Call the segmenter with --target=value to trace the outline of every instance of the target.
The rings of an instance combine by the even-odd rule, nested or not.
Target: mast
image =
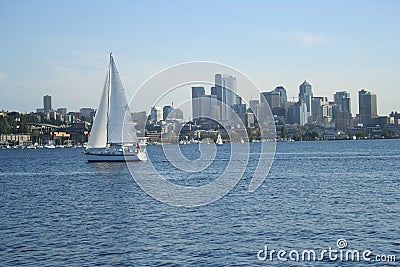
[[[111,90],[112,80],[111,82],[112,76],[111,77],[112,69],[112,52],[110,52],[110,59],[108,75],[109,75],[109,83],[107,95],[108,99],[107,104],[107,111],[106,128],[106,135],[107,133],[106,140],[106,145],[109,144],[109,128],[108,130],[109,121],[110,103],[110,98]]]

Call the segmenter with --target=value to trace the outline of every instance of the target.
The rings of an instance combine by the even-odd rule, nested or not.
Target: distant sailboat
[[[223,142],[220,134],[218,132],[218,136],[216,142],[217,145],[223,145]]]
[[[146,152],[142,150],[138,142],[133,122],[121,80],[111,53],[110,56],[110,63],[101,99],[96,113],[85,152],[88,162],[130,161],[146,161],[147,157]]]

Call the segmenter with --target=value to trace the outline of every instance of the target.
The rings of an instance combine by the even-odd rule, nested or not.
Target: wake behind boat
[[[101,99],[93,123],[85,153],[89,162],[103,162],[126,161],[147,161],[146,151],[141,149],[137,139],[136,133],[122,83],[112,55],[110,53],[110,63]]]

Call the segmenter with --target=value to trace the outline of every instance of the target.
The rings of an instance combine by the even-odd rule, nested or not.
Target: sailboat
[[[218,132],[218,136],[216,142],[217,145],[223,145],[223,142],[220,134]]]
[[[96,113],[85,152],[88,162],[103,162],[126,161],[147,161],[146,151],[141,149],[137,139],[136,133],[123,86],[112,55],[110,52],[110,61],[102,96]]]

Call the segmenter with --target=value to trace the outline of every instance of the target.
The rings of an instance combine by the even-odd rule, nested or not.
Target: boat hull
[[[126,154],[114,154],[94,153],[90,153],[86,152],[86,157],[88,162],[112,162],[143,161],[147,161],[147,157],[145,153],[141,152],[142,153]]]

